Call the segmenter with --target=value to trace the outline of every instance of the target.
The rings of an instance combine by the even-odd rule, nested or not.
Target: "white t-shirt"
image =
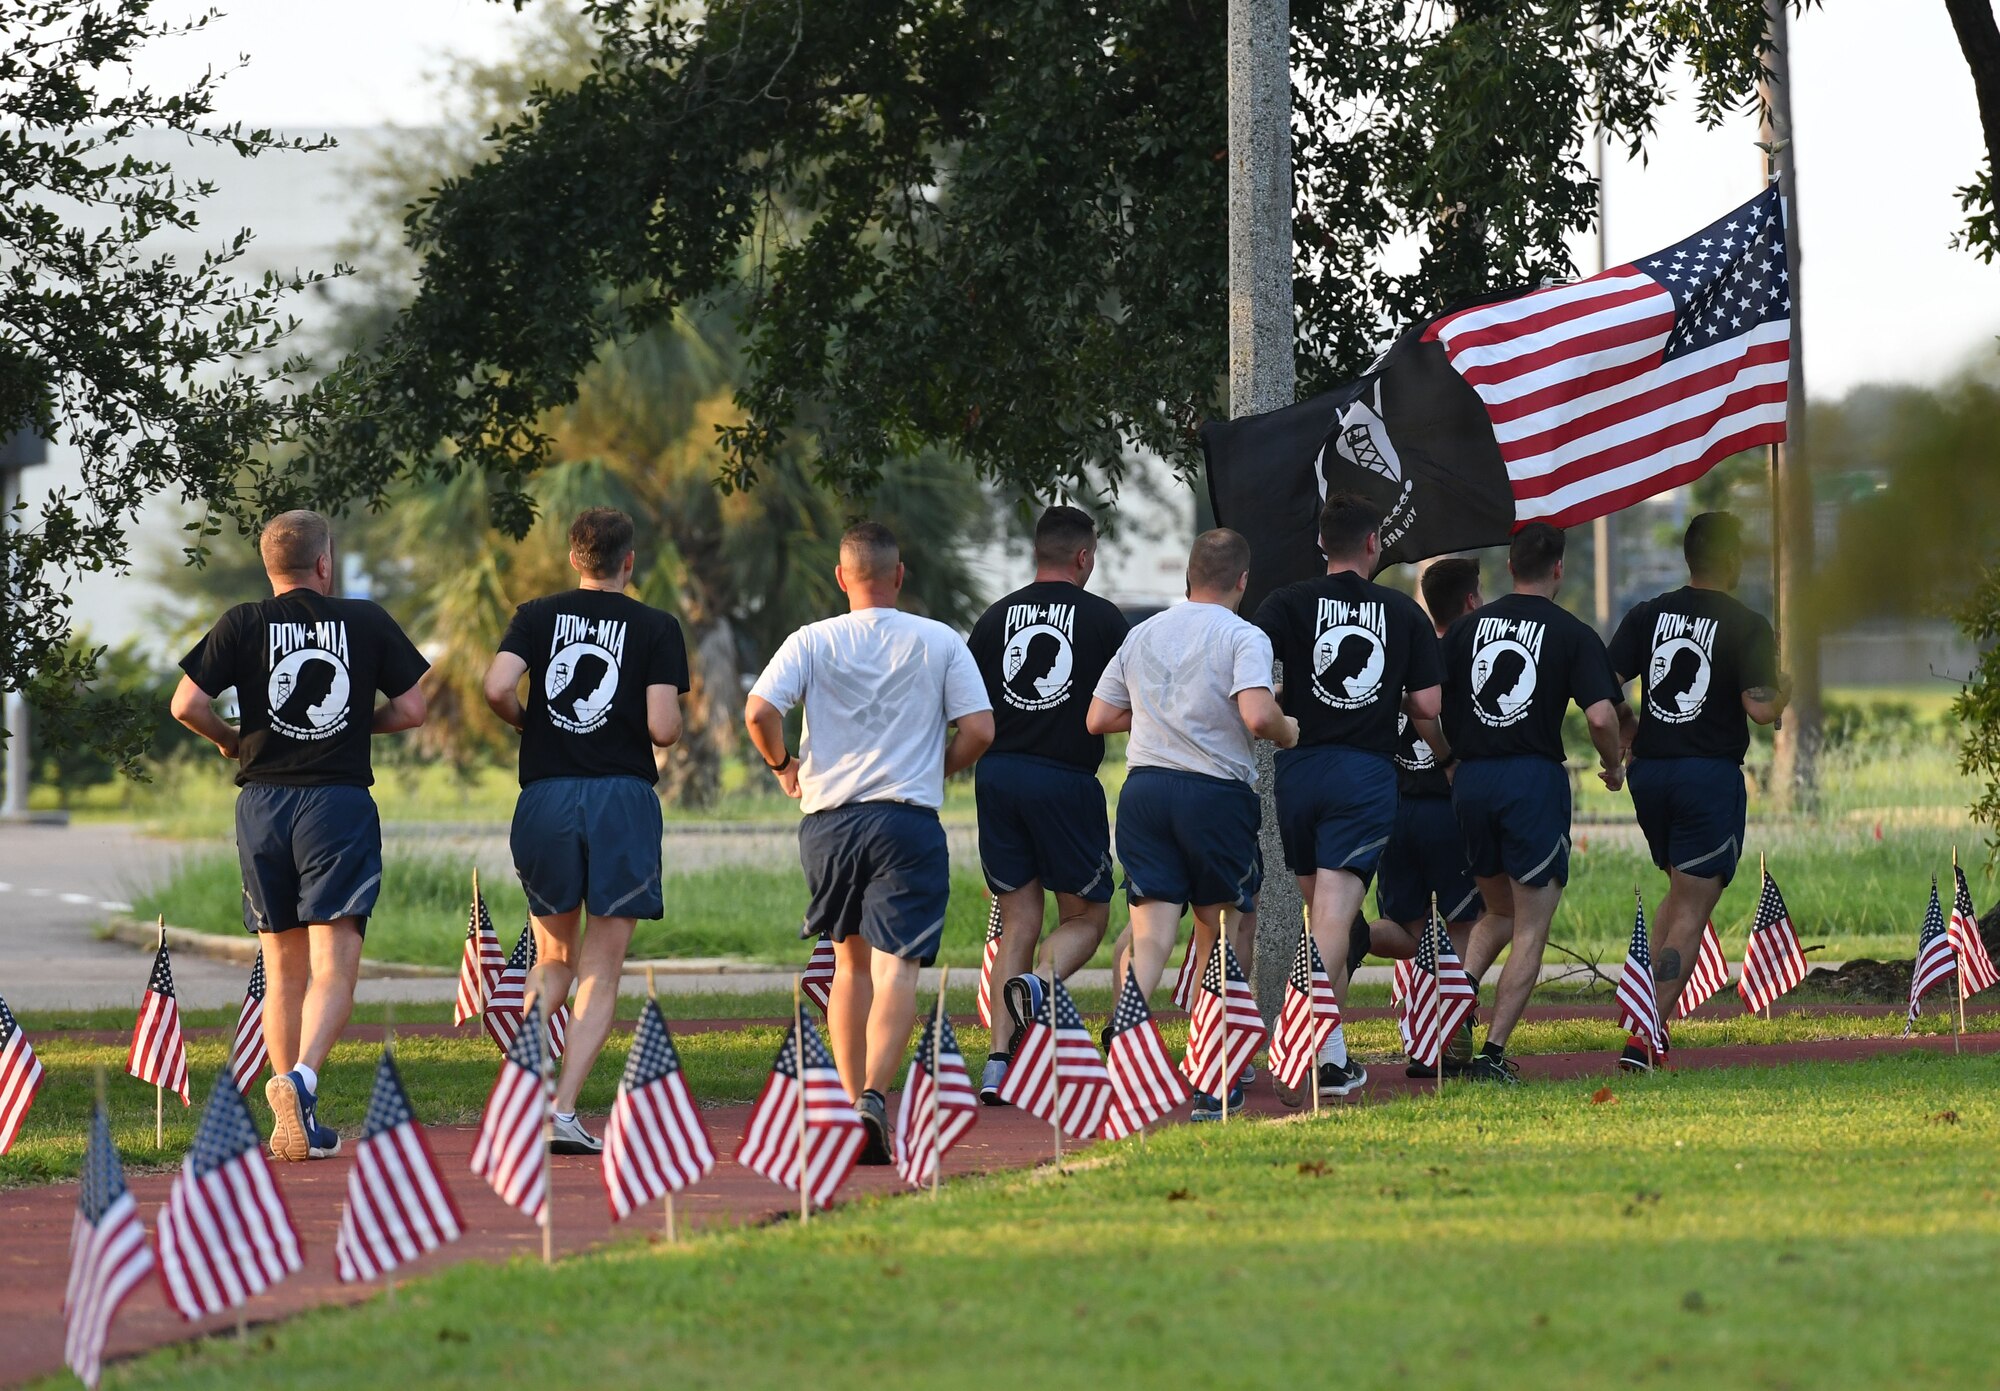
[[[866,801],[900,801],[937,809],[943,802],[943,757],[948,723],[991,708],[985,684],[963,640],[944,624],[889,608],[869,608],[806,625],[786,638],[751,690],[782,713],[803,702],[804,728],[800,749],[801,808],[808,813]]]
[[[1222,605],[1190,601],[1176,605],[1134,627],[1096,686],[1096,697],[1133,712],[1126,757],[1128,767],[1148,766],[1238,780],[1255,786],[1254,740],[1241,719],[1234,697],[1245,689],[1273,687],[1273,648],[1266,634]]]

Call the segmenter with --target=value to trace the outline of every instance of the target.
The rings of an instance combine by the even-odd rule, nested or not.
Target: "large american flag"
[[[26,1036],[4,1001],[0,998],[0,1155],[4,1155],[10,1148],[41,1086],[44,1075],[43,1068]]]
[[[192,1144],[158,1219],[159,1260],[171,1301],[188,1321],[237,1307],[302,1267],[303,1257],[287,1207],[265,1159],[261,1138],[244,1099],[224,1073],[211,1092]]]
[[[487,907],[480,890],[475,869],[466,937],[462,953],[454,1015],[454,1025],[460,1025],[484,1013],[505,963]]]
[[[1426,329],[1486,406],[1515,500],[1515,525],[1538,520],[1567,528],[1694,479],[1727,455],[1785,438],[1791,302],[1781,199],[1775,186],[1685,241],[1579,282],[1550,287],[1446,316]]]
[[[178,1094],[186,1107],[190,1103],[186,1053],[167,947],[163,940],[158,948],[131,1041],[128,1059],[129,1074]]]
[[[830,935],[822,932],[816,939],[800,982],[801,992],[825,1015],[829,1006],[831,989],[836,973],[836,957]]]
[[[1096,1139],[1102,1132],[1113,1089],[1103,1057],[1061,979],[1052,977],[1052,989],[1045,993],[1042,1008],[1015,1040],[1013,1058],[999,1092],[1004,1101],[1056,1126],[1065,1134],[1077,1140]]]
[[[1306,1085],[1321,1047],[1341,1021],[1340,1010],[1321,957],[1308,929],[1303,930],[1287,980],[1283,1002],[1271,1039],[1269,1058],[1273,1076],[1283,1085],[1295,1090]]]
[[[494,983],[483,1018],[486,1031],[504,1053],[510,1050],[521,1027],[528,977],[537,963],[538,953],[532,921],[525,923],[510,956]],[[548,1020],[549,1044],[553,1058],[560,1060],[565,1050],[569,1013],[566,1003],[558,1003]]]
[[[1703,1003],[1726,986],[1728,973],[1728,964],[1713,924],[1710,920],[1705,925],[1694,966],[1685,982],[1674,1012],[1676,1020],[1687,1018]]]
[[[991,902],[976,993],[978,1017],[982,1026],[990,1029],[993,1022],[993,974],[997,961],[1001,939],[1001,922],[1000,909],[997,898]]]
[[[438,1169],[434,1155],[417,1120],[388,1049],[379,1060],[363,1130],[348,1178],[346,1202],[336,1240],[336,1270],[342,1283],[370,1280],[458,1238],[464,1229],[461,1214]]]
[[[1621,1012],[1621,1025],[1634,1036],[1646,1042],[1655,1057],[1663,1056],[1667,1049],[1667,1038],[1659,1013],[1650,947],[1642,900],[1635,891],[1635,919],[1628,948],[1628,954],[1617,989],[1617,998]]]
[[[757,1100],[735,1154],[737,1163],[796,1193],[801,1185],[800,1131],[804,1131],[804,1186],[813,1205],[826,1207],[848,1175],[866,1139],[864,1127],[842,1085],[832,1059],[813,1024],[802,1016],[796,1018],[777,1054],[771,1074]]]
[[[65,1362],[86,1387],[95,1387],[100,1379],[102,1350],[113,1318],[130,1292],[155,1266],[135,1201],[128,1190],[102,1105],[94,1107],[78,1202],[69,1247],[70,1267],[63,1307],[65,1322]]]
[[[1805,978],[1808,967],[1780,891],[1766,869],[1762,870],[1760,891],[1738,980],[1738,992],[1747,1011],[1759,1013]]]
[[[1196,1090],[1214,1097],[1225,1097],[1227,1088],[1241,1073],[1265,1039],[1264,1023],[1245,975],[1225,936],[1209,954],[1192,1004],[1189,1042],[1180,1070]]]
[[[1921,930],[1913,971],[1905,1033],[1909,1033],[1920,1013],[1921,997],[1934,986],[1954,975],[1958,967],[1940,905],[1936,880],[1934,875],[1929,902]]]
[[[542,1225],[547,1221],[547,1148],[545,1132],[551,1104],[548,1085],[549,1061],[545,1047],[541,1002],[530,1001],[503,1060],[483,1115],[470,1166],[473,1172],[486,1180],[502,1200]]]
[[[1104,1134],[1113,1140],[1136,1132],[1177,1108],[1189,1095],[1187,1084],[1173,1065],[1130,964],[1111,1018],[1107,1068],[1114,1096],[1106,1114]]]
[[[260,948],[252,971],[231,1044],[229,1070],[238,1090],[246,1094],[268,1061],[268,1051],[262,1026],[266,987],[264,959]]]
[[[1953,910],[1947,926],[1947,935],[1952,941],[1961,975],[1963,994],[1968,997],[1999,983],[2000,977],[1980,935],[1978,921],[1963,868],[1954,863],[1955,889]]]
[[[979,1104],[950,1019],[937,1010],[926,1020],[905,1083],[894,1136],[894,1164],[901,1178],[918,1189],[931,1183],[943,1157],[976,1122]]]
[[[1411,963],[1408,985],[1401,1010],[1408,1055],[1417,1063],[1439,1069],[1446,1044],[1476,1008],[1478,995],[1455,952],[1443,923],[1432,913],[1419,940],[1418,954]]]
[[[613,1219],[619,1220],[662,1196],[685,1189],[709,1173],[716,1162],[708,1131],[694,1102],[666,1022],[656,1000],[648,999],[641,1015],[604,1135],[603,1175]]]

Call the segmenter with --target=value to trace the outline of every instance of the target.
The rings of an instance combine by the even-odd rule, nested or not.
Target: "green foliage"
[[[1960,728],[1960,771],[1978,781],[1978,794],[1970,809],[1973,819],[1988,828],[1989,863],[2000,860],[2000,568],[1983,570],[1973,593],[1957,614],[1959,626],[1980,650],[1980,656],[1969,681],[1953,704],[1952,713]]]
[[[297,485],[323,497],[385,499],[402,475],[473,471],[491,489],[490,516],[509,535],[525,534],[536,510],[526,479],[556,456],[550,414],[570,408],[605,344],[648,333],[690,303],[740,305],[748,376],[734,391],[741,419],[719,423],[728,486],[767,478],[803,434],[820,480],[863,490],[922,445],[939,446],[1012,489],[1038,496],[1114,487],[1135,447],[1192,466],[1196,424],[1223,409],[1226,157],[1223,7],[1165,0],[1099,6],[1004,0],[969,7],[941,0],[829,0],[813,6],[730,0],[695,8],[594,0],[582,7],[597,32],[589,73],[571,89],[538,88],[495,136],[486,158],[411,209],[409,243],[420,258],[418,293],[370,353],[347,360],[333,385],[360,403],[313,440]],[[1636,150],[1649,135],[1675,65],[1691,68],[1704,117],[1747,100],[1760,66],[1763,7],[1752,0],[1407,4],[1405,0],[1293,4],[1298,342],[1302,390],[1315,391],[1363,366],[1389,327],[1479,291],[1570,272],[1562,240],[1594,217],[1592,178],[1579,159],[1587,117]],[[1385,270],[1385,252],[1408,241],[1420,251],[1410,274]]]
[[[212,184],[180,182],[167,162],[136,156],[127,143],[137,134],[165,130],[248,157],[326,146],[210,120],[219,76],[211,71],[174,94],[126,86],[122,71],[144,47],[204,28],[212,12],[178,23],[155,19],[146,0],[5,0],[0,15],[0,436],[22,427],[81,455],[81,488],[53,490],[32,516],[23,505],[0,536],[0,571],[11,575],[9,602],[0,608],[0,690],[28,690],[51,742],[81,739],[112,764],[130,769],[153,722],[118,702],[104,703],[86,721],[77,708],[103,654],[71,640],[69,582],[84,574],[127,566],[129,520],[145,501],[165,493],[198,507],[192,557],[229,522],[247,531],[261,515],[262,498],[239,488],[242,462],[333,399],[327,394],[308,404],[292,388],[305,363],[275,355],[295,324],[280,312],[287,298],[325,278],[315,273],[247,281],[235,275],[253,234],[241,229],[192,261],[146,249],[155,231],[193,231]]]
[[[170,759],[207,745],[171,718],[169,703],[179,675],[176,671],[161,672],[129,642],[114,649],[96,649],[94,680],[78,686],[68,699],[47,702],[41,707],[42,721],[35,730],[35,781],[56,786],[67,805],[71,794],[119,777],[150,780],[150,770],[119,741],[106,741],[93,737],[98,730],[129,728],[141,731],[153,759]]]

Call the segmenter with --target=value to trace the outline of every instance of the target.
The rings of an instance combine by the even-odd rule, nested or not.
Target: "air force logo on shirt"
[[[544,703],[550,721],[557,729],[576,734],[588,734],[604,726],[618,688],[627,632],[625,620],[595,619],[558,612],[555,616],[550,659],[544,680]]]
[[[1670,724],[1686,723],[1699,715],[1711,682],[1713,650],[1718,624],[1716,619],[1664,612],[1657,615],[1646,682],[1648,715]]]
[[[1321,701],[1339,710],[1358,709],[1375,701],[1381,689],[1385,665],[1386,606],[1378,601],[1353,602],[1322,597],[1316,601],[1315,636],[1312,658],[1312,686]]]
[[[274,622],[267,625],[267,705],[271,730],[293,739],[312,741],[337,736],[349,723],[350,704],[349,649],[344,620],[311,622]]]
[[[1536,619],[1476,618],[1472,667],[1472,700],[1475,716],[1488,727],[1505,727],[1520,720],[1531,706],[1537,683],[1537,667],[1545,636],[1545,625]]]
[[[1067,603],[1009,605],[1005,618],[1005,645],[1002,656],[1003,697],[1011,707],[1025,711],[1044,711],[1062,703],[1071,695],[1075,606]]]

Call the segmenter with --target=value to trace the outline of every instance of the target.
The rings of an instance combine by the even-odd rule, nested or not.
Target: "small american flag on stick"
[[[829,1006],[831,989],[836,975],[836,957],[829,933],[821,933],[816,939],[804,972],[800,979],[800,991],[825,1015]]]
[[[620,1220],[653,1201],[693,1185],[713,1169],[715,1158],[708,1132],[692,1097],[669,1030],[655,999],[647,999],[604,1135],[603,1174],[613,1219]]]
[[[1963,996],[1970,997],[2000,982],[2000,977],[1982,939],[1968,884],[1962,868],[1957,864],[1954,851],[1955,902],[1946,932],[1952,943],[1961,975]]]
[[[931,1183],[944,1156],[976,1122],[979,1104],[952,1025],[941,1009],[926,1021],[905,1084],[894,1137],[894,1161],[898,1174],[913,1187],[921,1188]]]
[[[1683,988],[1674,1013],[1676,1020],[1687,1018],[1703,1003],[1726,986],[1728,973],[1728,965],[1712,921],[1705,924],[1695,963]]]
[[[4,1155],[10,1148],[41,1086],[44,1075],[43,1068],[26,1036],[4,1001],[0,998],[0,1155]]]
[[[163,936],[154,961],[132,1038],[128,1058],[129,1074],[179,1095],[185,1106],[191,1105],[186,1054],[169,955]]]
[[[1803,980],[1807,972],[1807,964],[1781,894],[1767,868],[1762,868],[1760,891],[1738,981],[1738,992],[1747,1011],[1759,1013]]]
[[[1401,1012],[1409,1057],[1417,1063],[1441,1070],[1442,1055],[1447,1042],[1476,1008],[1477,994],[1455,953],[1443,923],[1433,913],[1420,937],[1418,953],[1411,963],[1408,986]]]
[[[432,1150],[416,1118],[390,1052],[385,1048],[379,1061],[362,1135],[348,1179],[346,1202],[336,1241],[336,1272],[343,1283],[373,1279],[460,1237],[463,1227],[461,1214],[439,1171]]]
[[[1074,1140],[1096,1139],[1102,1132],[1113,1089],[1105,1063],[1061,979],[1052,977],[1052,989],[1045,992],[1042,1008],[1015,1040],[1014,1058],[999,1092],[1004,1101],[1054,1125]]]
[[[476,868],[472,877],[472,897],[465,942],[462,954],[454,1013],[454,1025],[460,1025],[484,1013],[505,964],[494,927],[480,889]]]
[[[800,1088],[804,1088],[804,1138],[805,1192],[815,1206],[826,1207],[848,1175],[866,1139],[862,1121],[847,1096],[831,1058],[815,1027],[801,1015],[796,1018],[774,1061],[773,1070],[755,1105],[734,1157],[739,1164],[796,1193],[800,1188]]]
[[[1189,1088],[1174,1066],[1136,980],[1136,974],[1130,965],[1111,1019],[1107,1069],[1113,1092],[1104,1127],[1106,1137],[1116,1139],[1136,1132],[1171,1112],[1189,1097]]]
[[[264,960],[260,947],[232,1039],[229,1070],[239,1092],[247,1094],[268,1061],[268,1052],[262,1026],[266,989]]]
[[[1176,974],[1171,1000],[1173,1006],[1191,1014],[1194,1000],[1194,994],[1201,971],[1197,961],[1195,943],[1192,936],[1184,952],[1182,963]]]
[[[1666,1053],[1666,1036],[1659,1014],[1649,941],[1642,900],[1635,889],[1635,920],[1628,948],[1628,954],[1617,990],[1617,997],[1621,1012],[1621,1026],[1648,1045],[1656,1059]]]
[[[991,902],[982,955],[982,962],[976,993],[978,1016],[982,1026],[990,1029],[993,1022],[993,976],[997,961],[1001,942],[1001,916],[998,902],[996,897]]]
[[[1936,880],[1934,875],[1928,906],[1920,935],[1910,992],[1905,1034],[1911,1032],[1920,1010],[1922,996],[1934,986],[1955,974],[1958,966],[1941,909]]]
[[[66,1327],[65,1362],[85,1386],[94,1388],[100,1379],[102,1352],[111,1323],[123,1301],[155,1265],[134,1200],[126,1186],[104,1109],[101,1103],[94,1108],[79,1197],[70,1240],[70,1268],[63,1309]]]
[[[1239,1076],[1266,1038],[1263,1020],[1239,962],[1224,938],[1219,937],[1207,960],[1192,1004],[1189,1044],[1180,1069],[1196,1090],[1213,1097],[1226,1097],[1228,1086]]]
[[[1283,1086],[1297,1090],[1306,1086],[1320,1049],[1342,1018],[1324,964],[1308,929],[1302,929],[1300,942],[1288,975],[1282,1007],[1271,1040],[1269,1058],[1273,1076]]]
[[[529,1000],[502,1064],[483,1116],[470,1170],[487,1181],[501,1200],[543,1225],[547,1220],[547,1149],[544,1132],[551,1103],[547,1086],[548,1064],[540,999]]]
[[[224,1072],[211,1092],[192,1144],[157,1221],[161,1268],[171,1301],[188,1321],[234,1308],[303,1267],[303,1257],[288,1210],[263,1153],[261,1139],[241,1094]]]
[[[521,1027],[528,977],[539,961],[532,920],[524,924],[513,950],[495,982],[483,1018],[487,1032],[504,1054],[510,1050]],[[566,1003],[558,1003],[548,1021],[549,1037],[548,1044],[553,1058],[559,1060],[564,1054],[569,1013]]]

